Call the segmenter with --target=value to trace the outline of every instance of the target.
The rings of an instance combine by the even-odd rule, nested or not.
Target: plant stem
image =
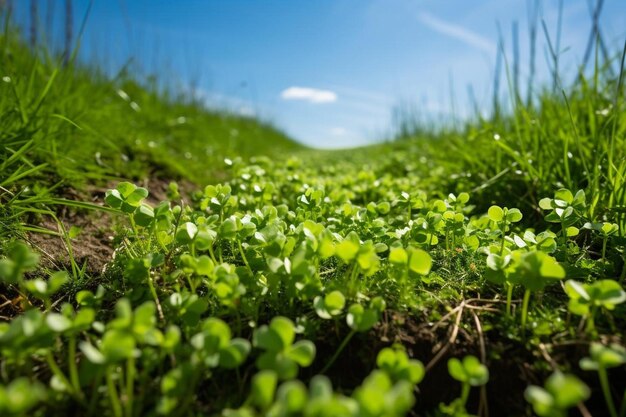
[[[464,410],[468,399],[471,387],[469,383],[466,382],[462,384],[462,388],[461,397],[460,397],[463,408]]]
[[[97,402],[98,394],[98,390],[100,386],[103,375],[103,370],[101,367],[97,372],[96,376],[93,383],[91,394],[91,399],[89,403],[88,409],[87,416],[93,416],[94,412]]]
[[[355,262],[351,271],[349,279],[349,286],[348,286],[350,294],[354,296],[355,292],[356,279],[358,275],[359,268],[358,263]]]
[[[125,402],[126,416],[128,417],[132,417],[133,413],[134,386],[135,372],[135,358],[132,356],[127,359],[126,384],[126,404]]]
[[[214,245],[210,244],[208,248],[209,252],[211,258],[215,264],[218,264],[218,262],[215,256],[214,251],[212,246]]]
[[[587,316],[586,331],[587,333],[595,336],[596,335],[595,324],[594,317],[595,319],[596,308],[592,307],[588,315]]]
[[[511,317],[511,307],[513,291],[513,286],[511,283],[507,283],[507,291],[506,308],[506,312],[507,316]]]
[[[528,312],[528,308],[530,296],[531,293],[529,289],[526,289],[524,293],[522,308],[522,315],[521,322],[522,334],[525,334],[527,319]]]
[[[113,378],[113,365],[111,365],[107,368],[106,375],[106,379],[108,394],[115,417],[123,417],[122,408],[121,404],[115,384]]]
[[[611,417],[619,417],[617,410],[613,401],[612,396],[610,390],[610,385],[608,380],[608,376],[607,372],[605,368],[601,366],[598,370],[599,379],[600,379],[601,386],[605,399]]]
[[[602,252],[602,261],[605,262],[606,260],[606,251],[608,239],[608,237],[604,237],[603,241]]]
[[[243,261],[246,267],[252,276],[254,276],[254,274],[249,264],[246,256],[244,251],[240,240],[237,240],[238,248],[241,255]]]
[[[57,365],[51,352],[48,352],[46,356],[46,360],[49,367],[52,372],[66,387],[69,392],[74,394],[74,390],[72,385],[65,375]]]
[[[347,345],[351,338],[356,334],[356,330],[352,330],[344,339],[338,348],[333,355],[320,372],[320,374],[324,374],[333,364]]]
[[[501,242],[501,246],[499,255],[502,256],[504,252],[505,245],[506,227],[506,222],[505,220],[502,224],[501,230],[502,234]]]
[[[81,388],[80,383],[76,361],[76,337],[73,335],[69,337],[68,348],[68,365],[70,376],[71,381],[73,388],[77,395],[82,396]]]

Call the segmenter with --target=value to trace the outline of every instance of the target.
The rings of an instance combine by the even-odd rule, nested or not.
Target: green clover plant
[[[571,313],[585,317],[587,321],[586,326],[586,331],[591,334],[595,334],[595,317],[599,309],[614,310],[617,305],[626,301],[626,293],[616,281],[608,279],[596,281],[590,284],[581,283],[574,280],[568,280],[565,284],[565,291],[569,298],[568,308]]]
[[[547,379],[543,387],[532,385],[526,388],[524,395],[525,399],[531,404],[535,413],[540,417],[566,417],[569,409],[590,398],[590,390],[586,384],[581,381],[574,375],[566,374],[556,371]]]

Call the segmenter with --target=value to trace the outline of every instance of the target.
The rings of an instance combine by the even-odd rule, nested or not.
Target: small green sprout
[[[384,416],[395,417],[404,416],[413,407],[415,400],[413,392],[414,385],[404,379],[394,384],[386,372],[379,370],[374,370],[354,392],[352,397],[357,401],[358,407],[358,411],[355,415],[367,417],[380,417]]]
[[[501,237],[500,257],[504,254],[506,233],[511,224],[521,221],[523,216],[519,209],[515,208],[510,209],[506,207],[502,208],[496,205],[492,205],[488,210],[488,216],[490,220],[497,224]]]
[[[385,300],[380,297],[374,297],[370,302],[368,307],[363,307],[361,304],[355,303],[348,308],[348,312],[346,316],[346,323],[351,329],[332,356],[321,371],[323,375],[334,363],[356,333],[369,331],[380,319],[380,317],[386,306]]]
[[[590,397],[590,391],[586,384],[581,381],[574,375],[566,374],[556,371],[547,379],[543,388],[538,386],[532,385],[526,388],[524,395],[525,399],[531,404],[535,413],[540,417],[566,417],[569,409],[586,400]]]
[[[21,377],[13,380],[6,386],[0,385],[0,412],[3,416],[12,417],[24,416],[29,415],[29,412],[41,402],[46,400],[47,394],[45,387],[40,383],[36,381],[34,382],[25,377]]]
[[[251,349],[250,344],[247,340],[240,338],[231,338],[232,334],[228,325],[220,319],[214,318],[209,318],[203,322],[199,333],[195,334],[191,339],[191,344],[196,350],[196,357],[198,361],[208,368],[214,368],[218,366],[228,369],[233,369],[239,367],[246,359]]]
[[[323,319],[331,319],[340,315],[342,312],[346,302],[345,297],[341,291],[335,290],[323,296],[317,296],[314,300],[314,304],[315,310],[318,316]]]
[[[296,377],[298,373],[299,367],[309,367],[313,361],[316,351],[315,346],[310,340],[301,340],[294,343],[295,335],[295,328],[292,321],[284,317],[279,316],[272,319],[268,327],[266,324],[258,328],[254,333],[253,345],[265,351],[258,358],[256,362],[258,368],[261,369],[273,370],[281,380],[291,379]]]
[[[581,283],[574,280],[568,280],[565,284],[565,291],[570,298],[568,306],[570,312],[574,314],[584,316],[587,320],[586,329],[588,333],[595,333],[595,319],[598,309],[614,310],[617,305],[626,301],[626,293],[616,281],[608,279],[596,281],[590,284]]]
[[[460,360],[457,358],[452,358],[448,360],[448,372],[454,379],[460,382],[462,387],[461,396],[449,406],[460,414],[465,413],[466,406],[471,387],[476,387],[484,385],[489,381],[489,372],[486,366],[479,361],[475,356],[469,355]]]
[[[59,271],[50,275],[50,277],[46,280],[39,278],[24,281],[23,286],[29,293],[43,301],[48,311],[51,305],[51,297],[61,289],[70,280],[66,271]]]
[[[562,242],[566,242],[569,238],[579,235],[579,230],[576,226],[584,216],[587,208],[585,192],[582,190],[577,191],[575,195],[568,189],[562,188],[555,192],[554,198],[544,198],[539,201],[539,208],[550,212],[545,216],[545,220],[552,223],[561,223],[561,238]]]
[[[276,372],[272,370],[261,370],[253,377],[252,382],[251,400],[252,404],[263,410],[269,408],[273,402],[278,380],[278,376]]]
[[[606,222],[600,223],[592,223],[588,222],[583,225],[583,228],[595,231],[595,232],[599,233],[602,238],[602,260],[605,261],[606,259],[606,253],[607,245],[609,238],[618,234],[619,232],[619,228],[618,224]]]
[[[541,290],[546,286],[557,281],[565,278],[565,270],[554,258],[542,251],[535,251],[524,253],[516,251],[511,254],[512,260],[512,265],[509,273],[508,278],[513,284],[520,284],[525,287],[524,298],[523,296],[521,327],[523,332],[525,331],[528,314],[529,303],[531,292],[536,292]]]
[[[7,249],[7,257],[0,260],[0,281],[9,284],[21,284],[24,277],[24,273],[34,270],[37,266],[39,261],[39,255],[31,250],[29,246],[21,242],[16,241],[10,244]]]
[[[611,392],[611,385],[609,382],[607,369],[617,367],[626,364],[626,349],[619,345],[615,344],[608,346],[593,342],[590,348],[590,357],[581,358],[580,365],[581,369],[589,371],[597,371],[605,400],[611,417],[620,417],[626,415],[626,400],[622,401],[622,405],[619,414],[615,405]]]
[[[345,263],[350,266],[345,277],[348,285],[348,295],[353,297],[358,291],[358,276],[362,273],[365,277],[369,277],[375,274],[380,268],[380,260],[375,247],[372,241],[361,242],[358,235],[354,232],[350,232],[344,239],[335,246],[335,255]]]
[[[155,216],[154,209],[150,206],[144,203],[143,200],[148,197],[149,193],[147,189],[140,187],[128,182],[120,182],[115,189],[106,190],[105,201],[110,207],[118,209],[127,214],[130,220],[133,230],[137,235],[136,225],[147,227],[151,225]]]
[[[414,385],[421,382],[425,374],[425,370],[423,364],[418,360],[409,358],[406,352],[402,347],[395,346],[392,348],[384,348],[379,353],[376,361],[378,368],[386,372],[391,378],[395,382],[403,380],[407,381]]]
[[[561,279],[565,278],[565,270],[553,257],[540,250],[527,251],[521,250],[516,250],[503,256],[492,252],[487,256],[485,276],[488,281],[507,286],[507,302],[506,307],[507,315],[510,315],[512,294],[514,285],[521,285],[525,287],[522,309],[522,331],[524,331],[527,319],[530,296],[531,292],[540,291],[546,286]]]

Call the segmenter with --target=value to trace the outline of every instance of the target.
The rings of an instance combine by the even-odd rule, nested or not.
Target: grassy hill
[[[0,87],[0,156],[4,162],[0,167],[3,187],[24,185],[13,180],[24,173],[30,178],[44,179],[49,185],[59,181],[79,187],[87,181],[96,182],[117,177],[139,180],[153,175],[171,179],[184,179],[198,183],[213,181],[222,175],[223,159],[227,157],[273,156],[303,148],[271,125],[251,117],[244,117],[224,111],[208,110],[202,103],[190,100],[182,94],[162,92],[132,78],[124,70],[112,78],[103,75],[98,69],[83,65],[61,66],[61,60],[42,51],[33,52],[22,43],[17,35],[10,32],[0,39],[0,65],[2,76]]]

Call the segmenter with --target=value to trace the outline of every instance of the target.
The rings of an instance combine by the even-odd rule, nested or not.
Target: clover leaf
[[[315,346],[311,341],[303,340],[293,343],[295,339],[295,328],[292,321],[284,317],[279,316],[272,319],[269,325],[264,325],[258,328],[254,333],[253,342],[254,346],[265,351],[258,358],[256,364],[259,369],[269,369],[275,371],[280,379],[290,379],[296,377],[298,372],[299,366],[304,367],[310,366],[315,356],[316,351]]]
[[[380,319],[381,314],[385,307],[385,301],[380,297],[376,297],[371,300],[369,307],[364,307],[360,304],[353,304],[349,307],[347,316],[346,317],[346,321],[349,327],[355,331],[360,332],[364,332],[370,330]]]
[[[120,182],[115,189],[106,190],[105,198],[105,202],[110,206],[114,208],[119,209],[126,213],[133,213],[136,209],[140,207],[142,202],[149,194],[148,190],[128,182]]]
[[[380,351],[377,357],[376,363],[379,368],[384,371],[396,382],[404,379],[412,384],[418,384],[423,378],[425,374],[425,370],[423,364],[418,360],[409,358],[406,352],[402,348],[385,348]]]
[[[330,319],[341,314],[346,303],[345,297],[341,291],[335,290],[323,296],[319,296],[315,297],[314,302],[315,311],[320,318],[326,319]]]
[[[538,386],[532,385],[525,390],[524,396],[527,401],[531,403],[536,414],[541,417],[563,417],[567,416],[567,410],[588,399],[590,395],[590,391],[586,384],[573,375],[565,374],[557,371],[547,379],[543,388]]]
[[[480,386],[486,384],[489,378],[489,372],[486,366],[481,363],[475,356],[469,355],[464,357],[462,361],[456,358],[451,358],[448,362],[448,370],[451,376],[459,382],[466,383],[472,386]]]
[[[16,241],[8,245],[6,252],[7,257],[0,260],[0,280],[8,284],[15,284],[23,280],[23,274],[33,270],[37,267],[39,260],[39,255],[31,250],[29,246],[24,243]]]

